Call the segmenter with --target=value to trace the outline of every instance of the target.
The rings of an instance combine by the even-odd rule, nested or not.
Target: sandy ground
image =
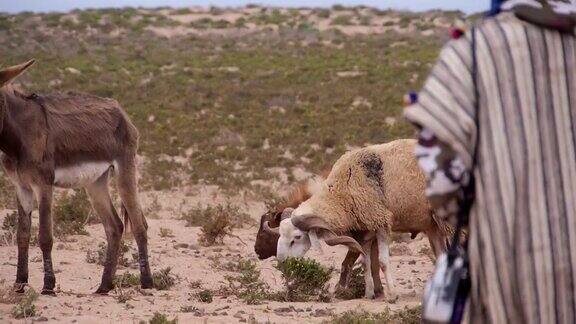
[[[200,227],[184,227],[184,221],[179,220],[182,210],[201,204],[216,204],[229,201],[240,206],[257,221],[265,208],[264,204],[239,197],[231,199],[221,195],[212,187],[198,187],[184,191],[143,193],[143,204],[148,207],[156,200],[161,207],[149,221],[150,260],[153,271],[169,266],[179,278],[178,283],[168,291],[149,290],[144,292],[134,289],[127,292],[133,295],[127,303],[118,303],[116,291],[107,296],[98,296],[92,294],[98,286],[102,270],[102,266],[86,263],[87,252],[98,250],[98,243],[105,241],[103,229],[100,224],[87,226],[90,236],[75,236],[68,238],[66,242],[56,241],[53,253],[54,265],[57,277],[58,297],[40,296],[36,303],[39,315],[29,320],[65,323],[112,323],[117,322],[134,323],[151,318],[154,312],[164,313],[170,318],[177,317],[181,323],[231,323],[255,321],[259,322],[288,323],[299,321],[320,322],[330,319],[332,315],[356,309],[378,312],[389,306],[392,310],[419,304],[424,283],[432,271],[432,262],[421,250],[429,246],[427,240],[423,235],[406,243],[394,243],[391,249],[393,273],[400,299],[391,305],[383,298],[375,300],[360,299],[348,301],[334,300],[329,303],[314,302],[294,303],[266,302],[260,305],[247,305],[234,297],[215,296],[212,303],[202,303],[195,297],[197,291],[189,287],[189,283],[200,280],[203,287],[217,291],[219,287],[226,285],[225,275],[233,273],[218,269],[218,264],[241,258],[257,260],[253,248],[257,227],[248,227],[234,231],[237,237],[228,237],[222,246],[202,247],[197,243]],[[15,278],[17,253],[16,246],[1,246],[0,251],[0,285],[6,287],[11,285]],[[323,253],[314,251],[307,256],[317,258],[323,265],[339,268],[346,252],[345,248],[323,246]],[[42,285],[42,270],[41,253],[38,247],[32,247],[30,253],[30,286],[40,292]],[[281,274],[274,268],[275,260],[257,261],[263,280],[276,290],[282,289]],[[11,319],[10,312],[13,305],[0,304],[0,323],[25,322]],[[169,228],[175,237],[160,237],[160,228]],[[200,311],[192,313],[181,313],[181,307],[194,306]],[[136,267],[128,268],[120,267],[118,273],[128,272],[137,273]],[[330,284],[333,289],[338,277],[338,269],[334,274]],[[131,252],[135,252],[135,243],[131,242]],[[32,222],[38,222],[36,213]],[[185,248],[180,247],[183,243],[188,244]],[[4,210],[2,217],[9,211]]]

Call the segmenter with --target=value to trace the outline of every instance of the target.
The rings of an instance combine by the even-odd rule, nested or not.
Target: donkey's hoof
[[[145,279],[141,280],[141,288],[144,289],[152,289],[154,287],[152,278],[148,279]]]
[[[95,294],[100,295],[106,295],[113,289],[111,288],[101,286],[96,290]]]
[[[13,291],[17,293],[23,293],[25,292],[25,288],[27,285],[27,283],[15,283],[13,287]]]
[[[42,295],[52,296],[56,296],[56,294],[54,290],[52,289],[43,288],[41,292]]]

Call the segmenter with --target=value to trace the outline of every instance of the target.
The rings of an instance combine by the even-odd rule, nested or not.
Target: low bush
[[[338,324],[416,324],[421,323],[421,306],[414,307],[406,307],[399,311],[393,312],[387,307],[383,312],[377,313],[371,313],[364,310],[351,310],[338,315],[333,316],[330,320],[323,322],[325,323]]]
[[[114,280],[114,286],[120,288],[138,287],[140,284],[140,276],[136,274],[126,272],[124,273],[116,276]]]
[[[12,245],[16,244],[17,233],[18,221],[18,211],[13,211],[4,218],[1,229],[2,231],[0,234],[0,246]],[[32,226],[31,229],[30,244],[34,246],[38,244],[38,230],[37,226]]]
[[[293,302],[300,301],[308,301],[312,300],[327,301],[329,298],[327,284],[334,269],[325,267],[314,260],[302,258],[295,258],[289,257],[283,263],[279,263],[277,267],[282,273],[286,289],[282,295],[284,300]]]
[[[172,269],[170,267],[166,267],[152,274],[154,288],[158,290],[167,290],[174,286],[177,283],[178,277],[172,273],[171,274]]]
[[[160,229],[159,236],[163,238],[173,238],[174,236],[173,231],[170,229],[161,227]]]
[[[156,312],[155,312],[153,316],[148,322],[148,324],[177,324],[178,322],[177,318],[175,318],[171,320],[168,319],[167,315]],[[146,324],[146,321],[140,321],[140,324]]]
[[[182,215],[181,219],[186,220],[186,226],[202,226],[199,240],[202,245],[209,246],[216,244],[222,244],[225,236],[232,235],[233,228],[241,228],[244,224],[253,222],[246,213],[241,212],[239,208],[230,204],[225,205],[209,206],[205,208],[198,207],[193,209]]]
[[[100,242],[98,245],[98,250],[94,251],[91,250],[87,251],[86,260],[87,263],[97,264],[103,266],[105,265],[107,249],[107,244],[104,242]],[[130,251],[130,245],[127,244],[125,240],[121,240],[120,247],[120,252],[118,258],[118,264],[125,267],[130,267],[131,263],[130,259],[126,257],[126,253]]]
[[[256,263],[251,260],[240,260],[231,270],[239,272],[237,273],[239,274],[226,276],[226,280],[228,281],[228,285],[225,289],[246,303],[246,304],[253,305],[259,304],[263,301],[270,298],[269,286],[260,279],[260,272],[256,267]]]
[[[211,303],[213,300],[213,293],[212,291],[208,289],[204,289],[197,293],[196,295],[199,301],[206,303]]]
[[[89,235],[85,228],[91,216],[91,205],[84,190],[74,190],[76,191],[72,194],[65,193],[56,200],[53,208],[54,234],[56,237],[63,238],[70,235]]]
[[[361,298],[365,295],[365,289],[364,272],[362,267],[359,266],[352,269],[348,283],[346,288],[339,287],[335,292],[335,297],[346,300]]]
[[[24,294],[21,296],[17,304],[12,308],[11,313],[12,316],[17,319],[23,319],[31,317],[36,316],[36,306],[33,304],[38,297],[38,293],[31,288],[26,290]]]

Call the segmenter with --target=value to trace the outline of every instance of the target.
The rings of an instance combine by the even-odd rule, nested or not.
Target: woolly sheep
[[[277,228],[282,218],[283,211],[287,209],[287,212],[297,207],[312,196],[312,193],[320,189],[324,180],[329,175],[329,169],[317,177],[300,183],[290,191],[283,203],[268,210],[265,214],[261,216],[260,225],[254,246],[254,249],[259,259],[263,260],[271,257],[276,256],[277,245],[279,234]],[[357,251],[349,250],[341,266],[340,278],[338,284],[339,288],[344,288],[348,286],[351,272],[354,264],[361,254]],[[374,233],[363,231],[353,231],[347,234],[359,242],[363,242],[368,240],[372,240],[372,249],[371,251],[373,258],[378,258],[378,252],[377,244]],[[383,287],[379,276],[380,268],[377,263],[372,263],[371,272],[375,285],[375,295],[378,296],[383,293]],[[267,221],[269,230],[265,230],[263,224]]]
[[[279,228],[280,237],[277,244],[277,257],[280,262],[291,256],[303,256],[309,249],[311,245],[320,239],[330,245],[340,244],[364,254],[364,269],[370,269],[372,261],[370,241],[361,243],[343,234],[353,231],[366,231],[375,232],[378,243],[379,265],[384,273],[389,294],[392,295],[393,282],[389,267],[389,240],[391,231],[400,232],[425,232],[428,236],[435,254],[446,249],[446,237],[450,232],[449,226],[436,220],[425,195],[425,179],[414,157],[415,140],[398,140],[385,144],[371,146],[346,153],[337,161],[322,188],[292,212],[291,217],[281,220]],[[366,298],[374,298],[374,284],[372,276],[365,276]],[[268,222],[263,225],[268,228]]]

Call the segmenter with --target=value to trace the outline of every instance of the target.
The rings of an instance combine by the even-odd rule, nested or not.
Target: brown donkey
[[[73,188],[85,188],[95,210],[103,222],[108,244],[105,264],[101,283],[96,293],[104,294],[113,289],[113,279],[116,271],[119,251],[124,226],[113,205],[109,191],[109,179],[114,169],[117,174],[117,182],[125,220],[130,223],[138,246],[142,288],[152,288],[152,279],[148,262],[147,239],[147,224],[138,200],[136,169],[136,156],[139,133],[117,101],[83,94],[72,93],[47,96],[26,96],[10,87],[8,83],[33,64],[33,60],[23,64],[0,70],[0,139],[1,161],[7,175],[16,188],[19,215],[17,236],[18,260],[15,290],[21,292],[28,281],[28,256],[31,222],[31,213],[37,201],[39,212],[39,244],[43,255],[44,279],[42,294],[54,295],[55,279],[52,263],[51,252],[53,244],[51,208],[54,187]]]

